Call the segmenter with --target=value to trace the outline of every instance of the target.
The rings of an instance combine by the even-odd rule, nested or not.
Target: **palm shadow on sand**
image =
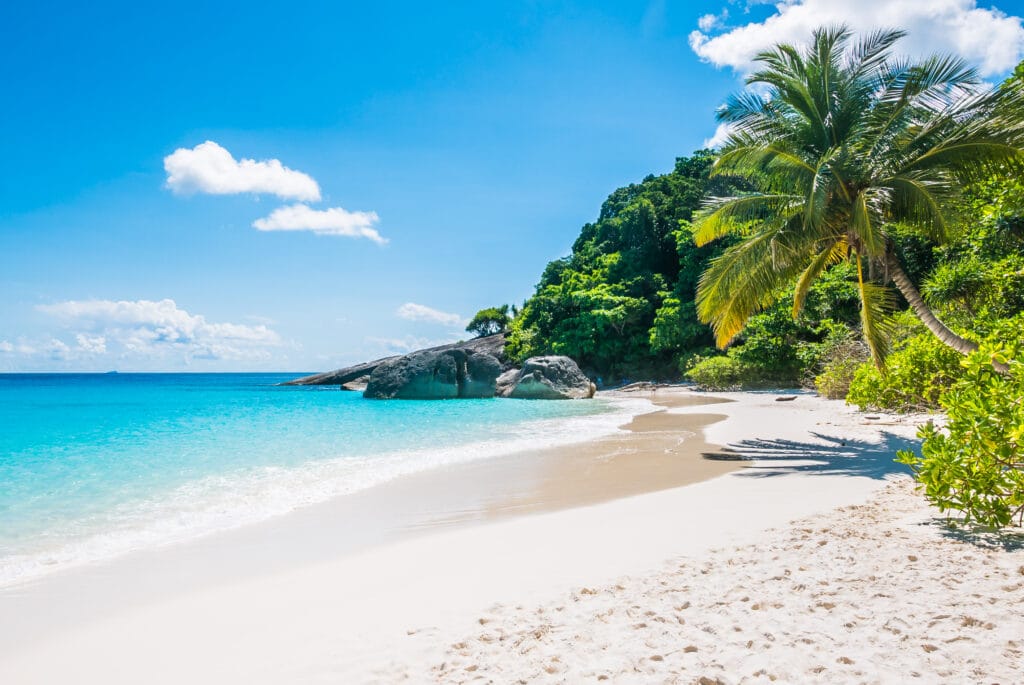
[[[735,474],[740,477],[765,478],[796,473],[857,476],[883,480],[891,475],[912,473],[907,467],[894,461],[897,450],[919,450],[920,441],[885,432],[881,434],[881,441],[875,442],[812,433],[821,442],[807,442],[771,439],[753,439],[737,442],[717,452],[702,453],[704,459],[743,462],[758,461],[758,465],[743,469]],[[982,526],[963,523],[954,512],[948,517],[935,510],[936,515],[920,525],[935,526],[944,537],[984,548],[997,548],[1009,551],[1024,549],[1024,533],[1018,529],[1008,529],[998,532]]]
[[[921,442],[888,432],[882,432],[880,441],[875,442],[816,433],[811,433],[820,442],[810,442],[774,439],[750,439],[733,443],[717,452],[702,453],[704,459],[726,461],[756,461],[757,465],[742,470],[736,474],[741,477],[764,478],[796,473],[830,475],[844,475],[883,479],[892,474],[910,474],[909,468],[894,461],[897,451],[905,449],[916,450]]]

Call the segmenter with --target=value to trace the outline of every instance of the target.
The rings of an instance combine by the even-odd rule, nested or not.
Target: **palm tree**
[[[698,246],[732,233],[741,239],[712,262],[698,283],[697,302],[699,318],[713,326],[719,346],[724,347],[741,331],[748,317],[775,301],[782,290],[795,282],[793,316],[799,315],[812,282],[832,265],[848,259],[857,266],[863,334],[877,364],[881,365],[889,349],[890,314],[898,302],[889,284],[894,284],[919,319],[944,343],[966,355],[977,346],[950,330],[930,310],[900,263],[890,229],[899,222],[940,241],[947,237],[951,204],[963,184],[1001,170],[1020,169],[1024,160],[1022,117],[1011,115],[1022,103],[1020,86],[989,89],[960,58],[936,56],[917,62],[891,57],[892,46],[906,33],[894,30],[878,31],[854,42],[847,27],[817,29],[806,51],[784,44],[757,56],[761,68],[745,80],[754,87],[731,97],[717,115],[731,130],[711,173],[746,178],[759,192],[709,200],[694,226]]]

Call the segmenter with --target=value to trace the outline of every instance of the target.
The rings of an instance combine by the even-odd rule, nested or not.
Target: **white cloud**
[[[10,341],[4,340],[0,342],[0,353],[24,355],[27,356],[36,354],[39,351],[34,347],[25,343],[24,340],[20,340],[16,343],[11,343]]]
[[[451,326],[463,326],[467,323],[463,317],[457,314],[444,312],[427,306],[411,302],[407,302],[399,307],[396,311],[396,315],[401,318],[414,321],[424,321]]]
[[[58,339],[54,338],[49,341],[44,350],[45,354],[52,360],[59,361],[63,361],[68,360],[71,356],[71,351],[67,344]]]
[[[277,208],[267,217],[254,221],[252,226],[262,231],[310,231],[316,234],[323,235],[366,238],[380,244],[388,243],[374,227],[380,219],[375,212],[349,211],[339,207],[317,210],[301,204]]]
[[[265,325],[252,326],[232,323],[208,322],[204,316],[192,314],[182,309],[170,298],[159,301],[140,300],[136,301],[91,300],[62,302],[50,305],[40,305],[38,309],[59,319],[69,326],[80,331],[76,336],[79,351],[90,354],[106,353],[112,344],[123,354],[151,357],[176,353],[184,355],[186,360],[193,358],[210,359],[267,359],[267,348],[282,345],[280,336]],[[70,355],[70,348],[54,339],[48,349],[53,357],[54,342],[63,345],[64,359]]]
[[[724,8],[719,15],[713,14],[705,14],[698,19],[698,25],[701,31],[706,32],[721,26],[728,17],[728,10]]]
[[[76,340],[79,349],[88,354],[104,354],[106,351],[106,338],[101,335],[91,335],[80,333],[76,335]]]
[[[320,199],[320,190],[316,181],[307,174],[287,168],[277,159],[258,161],[251,159],[236,160],[229,151],[212,141],[207,141],[190,149],[180,148],[164,158],[164,167],[167,174],[167,186],[176,193],[198,192],[219,195],[244,193],[271,194],[284,199],[315,201]]]
[[[707,15],[699,20],[700,30],[693,31],[689,38],[692,49],[704,60],[718,66],[729,66],[741,72],[750,72],[754,55],[780,42],[805,43],[814,29],[822,25],[845,24],[858,33],[878,28],[906,28],[910,34],[897,46],[903,53],[917,57],[938,52],[954,53],[976,65],[983,76],[997,76],[1013,68],[1024,56],[1024,30],[1020,17],[1010,16],[996,8],[981,9],[974,0],[863,0],[853,3],[836,0],[781,0],[775,4],[776,12],[763,21],[735,27],[713,36],[712,29],[722,26]]]
[[[732,130],[731,124],[727,123],[720,123],[717,127],[712,137],[704,140],[703,147],[709,149],[716,149],[723,145],[728,137]]]

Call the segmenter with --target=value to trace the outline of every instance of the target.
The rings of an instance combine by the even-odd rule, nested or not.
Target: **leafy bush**
[[[848,333],[845,338],[839,340],[825,348],[821,355],[821,370],[814,378],[814,385],[819,395],[829,399],[842,399],[846,398],[857,370],[867,361],[869,354],[866,344]]]
[[[735,346],[731,347],[728,354],[763,382],[796,385],[805,364],[800,354],[803,340],[813,333],[808,325],[794,320],[791,313],[791,303],[783,302],[763,312],[750,317]]]
[[[703,389],[718,391],[738,389],[749,382],[752,374],[749,366],[732,355],[720,355],[711,357],[694,357],[690,366],[684,375]]]
[[[856,371],[862,365],[863,360],[852,358],[837,359],[827,364],[824,369],[814,380],[815,388],[819,395],[828,399],[844,399],[848,393]]]
[[[930,422],[920,430],[919,435],[923,440],[921,456],[909,451],[899,451],[897,460],[911,467],[925,492],[925,497],[942,511],[955,510],[963,513],[966,520],[997,528],[1008,526],[1016,519],[1017,525],[1024,525],[1024,363],[1011,359],[1006,347],[983,345],[981,349],[963,360],[964,373],[954,386],[942,396],[941,403],[949,418],[945,432]],[[993,362],[1008,364],[1009,372],[1001,375],[994,370]]]
[[[921,333],[903,342],[898,349],[888,357],[884,375],[870,362],[861,364],[854,373],[847,397],[847,403],[858,405],[861,410],[877,409],[899,411],[925,410],[938,408],[940,396],[960,374],[960,355],[929,333]]]

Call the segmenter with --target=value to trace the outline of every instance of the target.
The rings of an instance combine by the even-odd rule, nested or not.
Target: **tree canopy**
[[[605,201],[595,222],[584,225],[569,256],[547,264],[533,296],[526,302],[511,328],[509,351],[515,358],[547,353],[566,354],[576,359],[583,367],[609,378],[632,374],[653,375],[676,372],[677,358],[681,350],[711,345],[710,330],[697,320],[693,302],[699,266],[720,247],[698,248],[693,242],[687,223],[707,192],[722,193],[740,189],[727,178],[710,179],[708,173],[714,157],[710,151],[700,151],[687,158],[678,158],[674,170],[616,190]]]
[[[474,334],[478,337],[496,334],[507,330],[510,320],[508,304],[504,304],[498,307],[493,307],[482,309],[476,313],[467,326],[465,330]]]
[[[880,364],[891,347],[891,316],[899,301],[887,286],[894,283],[913,311],[940,340],[965,354],[977,346],[952,331],[932,313],[905,269],[896,248],[894,226],[912,227],[917,233],[940,243],[948,237],[951,214],[963,184],[1022,167],[1022,118],[1006,114],[1019,108],[1021,87],[987,88],[960,58],[933,56],[917,63],[891,57],[891,50],[904,31],[877,31],[857,41],[846,27],[817,29],[806,51],[783,44],[756,56],[761,68],[746,79],[763,91],[747,90],[730,98],[718,115],[732,129],[711,174],[743,178],[755,187],[755,192],[710,198],[696,222],[695,241],[701,246],[729,235],[739,240],[713,260],[701,278],[697,293],[698,317],[713,326],[717,344],[723,347],[742,331],[750,316],[775,302],[787,286],[794,285],[793,316],[798,315],[815,280],[840,261],[854,264],[861,303],[861,330],[876,362]]]

